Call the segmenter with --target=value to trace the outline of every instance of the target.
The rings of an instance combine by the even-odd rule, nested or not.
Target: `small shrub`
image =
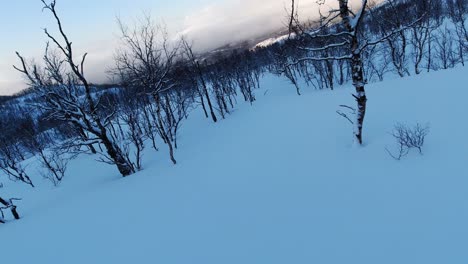
[[[417,149],[422,156],[422,148],[425,142],[425,138],[428,134],[430,129],[428,125],[424,126],[418,123],[415,126],[411,127],[401,124],[397,124],[394,128],[392,135],[395,139],[398,146],[398,154],[393,154],[390,150],[386,149],[389,155],[395,159],[400,160],[409,153],[411,149]]]

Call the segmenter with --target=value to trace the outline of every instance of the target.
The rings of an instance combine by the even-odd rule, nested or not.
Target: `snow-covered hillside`
[[[150,150],[145,154],[144,171],[123,179],[113,167],[96,164],[92,156],[81,157],[71,163],[67,177],[59,188],[51,190],[50,184],[45,181],[35,190],[6,181],[2,192],[7,196],[20,196],[24,199],[18,203],[23,219],[0,226],[0,263],[54,263],[79,264],[88,263],[239,264],[278,263],[363,264],[468,263],[468,146],[466,109],[468,73],[465,67],[368,85],[369,101],[365,132],[365,146],[357,147],[352,144],[352,127],[335,112],[341,104],[353,105],[352,87],[343,87],[335,91],[315,91],[303,88],[303,96],[297,96],[293,88],[285,80],[270,76],[264,77],[254,105],[240,104],[232,115],[218,124],[209,125],[197,110],[184,125],[177,157],[179,164],[175,166]],[[414,151],[400,162],[392,159],[384,149],[397,147],[390,133],[397,122],[410,124],[429,123],[431,129],[421,156]]]

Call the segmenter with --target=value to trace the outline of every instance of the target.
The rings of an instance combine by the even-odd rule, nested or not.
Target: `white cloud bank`
[[[213,4],[202,9],[187,17],[184,22],[185,30],[181,33],[194,40],[196,47],[201,50],[209,50],[232,42],[236,42],[256,37],[260,35],[284,28],[287,20],[286,5],[289,5],[289,1],[281,0],[228,0],[228,3]]]
[[[204,51],[220,47],[226,44],[250,39],[279,30],[287,28],[288,16],[288,12],[291,6],[291,0],[227,0],[227,2],[209,5],[187,17],[184,22],[185,28],[181,34],[185,35],[194,41],[196,48]],[[319,6],[316,0],[296,0],[298,7],[299,15],[302,20],[313,20],[319,17]],[[331,7],[337,8],[337,0],[325,0],[321,10],[325,10]],[[361,0],[351,0],[352,6],[360,6]]]
[[[108,39],[100,39],[102,40],[88,42],[84,45],[76,45],[74,52],[78,57],[76,59],[77,61],[81,59],[82,54],[87,53],[88,54],[85,66],[85,74],[88,79],[95,83],[104,83],[109,82],[109,78],[107,72],[112,65],[113,53],[116,46],[116,42]],[[0,95],[12,95],[26,88],[26,80],[23,75],[14,69],[12,65],[20,66],[18,58],[14,55],[8,54],[0,65]],[[41,63],[42,54],[39,50],[33,60]],[[42,48],[46,44],[42,42],[36,42]],[[31,57],[26,57],[29,62]]]

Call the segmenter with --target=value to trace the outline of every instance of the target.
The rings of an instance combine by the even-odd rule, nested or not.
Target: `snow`
[[[217,124],[211,124],[198,109],[183,126],[177,154],[178,165],[173,167],[165,153],[157,153],[147,148],[144,163],[144,170],[128,178],[120,178],[117,170],[94,161],[92,156],[83,156],[72,162],[67,177],[61,186],[55,189],[48,183],[36,177],[38,188],[33,190],[19,184],[4,181],[3,196],[22,197],[18,209],[23,218],[0,226],[0,263],[65,263],[69,264],[96,263],[232,264],[280,263],[361,264],[468,263],[468,190],[466,101],[468,77],[466,68],[459,68],[368,85],[368,110],[364,131],[365,147],[353,147],[352,125],[335,113],[341,105],[355,105],[352,86],[341,87],[335,91],[315,91],[304,88],[300,97],[286,80],[271,76],[262,79],[261,90],[256,91],[258,100],[254,105],[240,104],[231,116]],[[431,130],[423,149],[424,155],[412,152],[400,162],[393,159],[384,150],[396,146],[390,133],[395,123],[416,124],[430,122]],[[34,163],[27,168],[34,171]]]
[[[279,44],[283,43],[289,38],[294,38],[296,34],[292,33],[290,34],[288,34],[277,37],[269,38],[256,44],[254,48],[253,49],[261,48],[265,48],[273,45],[279,43]]]

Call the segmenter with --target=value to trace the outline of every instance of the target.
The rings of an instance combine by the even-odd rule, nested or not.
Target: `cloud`
[[[286,30],[288,21],[288,10],[290,10],[291,0],[228,0],[223,3],[212,4],[201,9],[186,17],[184,23],[185,28],[181,33],[194,41],[195,48],[200,51],[205,51],[220,47],[226,44],[236,42],[247,40],[281,30]],[[324,0],[325,4],[321,6],[318,5],[316,0],[296,0],[299,12],[299,16],[301,20],[316,20],[319,16],[319,10],[325,11],[330,8],[337,8],[337,0]],[[360,6],[361,0],[351,0],[352,6]]]
[[[107,72],[112,67],[114,50],[117,46],[117,41],[106,38],[87,42],[82,45],[78,44],[75,48],[75,55],[80,56],[86,52],[88,53],[87,59],[85,65],[85,75],[92,83],[105,83],[109,82],[110,78]],[[26,88],[27,88],[26,81],[20,73],[13,69],[12,65],[16,65],[19,63],[17,57],[9,54],[0,65],[0,95],[12,95]],[[35,56],[33,56],[35,61],[41,63],[42,52],[37,51]],[[78,56],[75,61],[82,60]],[[45,44],[39,43],[41,45],[45,46]],[[30,57],[28,55],[28,62]]]
[[[7,61],[12,63],[4,63],[0,64],[0,95],[10,95],[20,91],[21,90],[25,88],[24,82],[22,81],[20,73],[16,72],[13,68],[12,66],[13,64],[13,60],[9,60]]]
[[[236,42],[253,38],[259,35],[273,32],[284,27],[286,21],[285,0],[246,0],[236,1],[228,0],[228,3],[214,4],[210,5],[186,17],[184,22],[185,28],[182,34],[194,40],[195,47],[200,50],[207,50],[216,48],[231,42]]]
[[[104,39],[89,42],[82,46],[77,49],[77,54],[81,54],[88,53],[88,54],[85,66],[85,75],[91,82],[96,83],[109,83],[111,77],[108,72],[111,70],[114,65],[113,57],[116,49],[119,44],[117,38],[102,38]]]

